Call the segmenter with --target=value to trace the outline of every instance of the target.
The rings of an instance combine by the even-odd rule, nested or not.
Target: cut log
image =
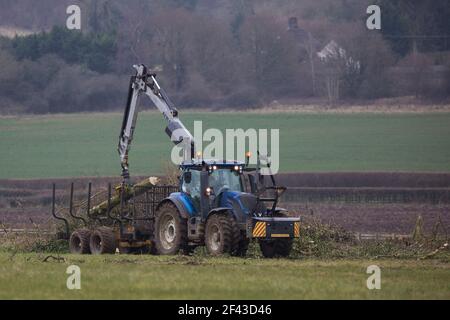
[[[151,177],[141,181],[131,186],[126,186],[123,192],[123,200],[126,201],[130,200],[133,196],[138,196],[146,192],[148,187],[155,186],[159,183],[159,178],[155,177]],[[96,216],[102,215],[106,215],[108,208],[108,198],[106,200],[95,206],[90,210],[90,214]],[[122,185],[120,185],[115,188],[115,194],[111,196],[110,203],[110,210],[117,206],[120,205],[121,201]]]

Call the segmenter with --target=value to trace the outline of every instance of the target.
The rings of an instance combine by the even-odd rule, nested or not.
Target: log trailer
[[[128,96],[120,133],[118,148],[122,170],[122,183],[117,187],[114,196],[109,185],[107,200],[100,204],[91,208],[91,187],[89,187],[86,219],[72,213],[73,185],[71,193],[69,215],[85,224],[70,232],[66,218],[56,215],[53,202],[53,215],[66,223],[70,252],[78,254],[95,254],[143,252],[166,255],[172,255],[181,252],[187,254],[199,246],[206,246],[207,252],[211,255],[229,254],[239,256],[245,256],[250,240],[256,239],[264,257],[285,257],[290,254],[293,239],[300,236],[300,219],[296,217],[289,217],[286,210],[277,206],[279,198],[286,189],[276,185],[274,177],[270,175],[271,186],[266,186],[261,172],[259,152],[257,165],[253,168],[249,166],[249,154],[247,154],[245,163],[232,160],[205,160],[196,154],[194,138],[178,117],[178,112],[156,79],[156,74],[152,73],[143,65],[134,65],[135,73],[130,80]],[[180,173],[178,186],[158,186],[144,181],[134,185],[130,181],[128,154],[135,130],[139,104],[139,97],[144,94],[149,97],[167,122],[166,133],[175,144],[183,144],[183,160],[179,165]]]

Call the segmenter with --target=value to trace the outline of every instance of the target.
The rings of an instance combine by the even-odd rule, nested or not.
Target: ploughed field
[[[180,117],[193,134],[193,124],[195,120],[203,120],[203,131],[209,128],[228,129],[269,128],[280,130],[280,171],[285,172],[406,171],[450,172],[450,113],[407,114],[356,113],[352,114],[334,113],[309,114],[296,112],[233,112],[181,112]],[[114,176],[120,174],[119,158],[116,150],[122,115],[118,113],[98,113],[26,117],[0,117],[0,142],[1,158],[0,179],[13,178],[40,178],[94,176]],[[163,172],[163,165],[169,161],[172,145],[164,132],[165,122],[160,114],[155,112],[144,112],[140,116],[130,156],[131,174],[154,175]]]
[[[318,218],[324,222],[341,226],[348,231],[370,233],[393,233],[403,235],[411,233],[415,226],[418,215],[422,216],[424,230],[430,232],[440,218],[443,225],[450,226],[450,174],[392,173],[352,173],[313,173],[281,174],[277,177],[280,184],[288,186],[288,190],[282,198],[280,205],[289,209],[292,214],[310,218]],[[53,220],[50,214],[52,197],[51,192],[52,182],[56,183],[57,208],[68,205],[70,181],[75,183],[75,196],[78,201],[87,200],[87,182],[92,182],[93,194],[106,188],[108,182],[119,183],[121,178],[105,178],[51,179],[15,180],[0,180],[0,220],[6,227],[15,229],[32,228],[38,225],[45,230]],[[135,177],[137,182],[145,177]]]

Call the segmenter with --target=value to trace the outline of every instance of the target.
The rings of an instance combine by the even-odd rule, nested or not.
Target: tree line
[[[28,26],[41,25],[46,29],[27,36],[0,39],[0,113],[48,113],[111,110],[121,108],[125,102],[127,86],[132,64],[144,63],[157,72],[164,86],[175,103],[184,107],[234,108],[255,107],[276,103],[300,103],[304,101],[323,101],[333,104],[344,101],[377,99],[399,95],[414,95],[421,98],[449,98],[450,76],[444,72],[450,67],[448,30],[450,9],[445,0],[425,1],[375,0],[382,9],[382,30],[373,32],[365,29],[365,10],[372,1],[347,0],[331,1],[244,1],[240,0],[218,1],[187,0],[153,1],[136,0],[125,3],[120,1],[94,0],[80,2],[81,10],[86,14],[81,31],[65,29],[61,16],[49,21],[40,19],[52,5],[63,7],[52,0],[43,0],[40,11],[35,11],[36,21],[27,21]],[[32,6],[27,0],[10,2],[9,10],[20,16],[19,6]],[[1,14],[10,24],[14,22],[4,14],[8,9]],[[433,81],[436,74],[441,78]],[[409,81],[415,77],[420,81]],[[423,74],[431,75],[429,80]]]

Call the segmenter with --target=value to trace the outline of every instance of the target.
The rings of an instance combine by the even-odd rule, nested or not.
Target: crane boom
[[[122,168],[122,175],[125,181],[129,179],[128,160],[128,154],[134,134],[139,106],[138,104],[141,93],[147,95],[163,116],[168,123],[165,132],[175,144],[183,143],[184,156],[184,160],[191,160],[194,156],[194,138],[178,117],[178,112],[164,91],[160,86],[156,80],[156,74],[149,73],[145,65],[134,65],[136,73],[130,80],[127,103],[124,113],[119,139],[118,150]]]

